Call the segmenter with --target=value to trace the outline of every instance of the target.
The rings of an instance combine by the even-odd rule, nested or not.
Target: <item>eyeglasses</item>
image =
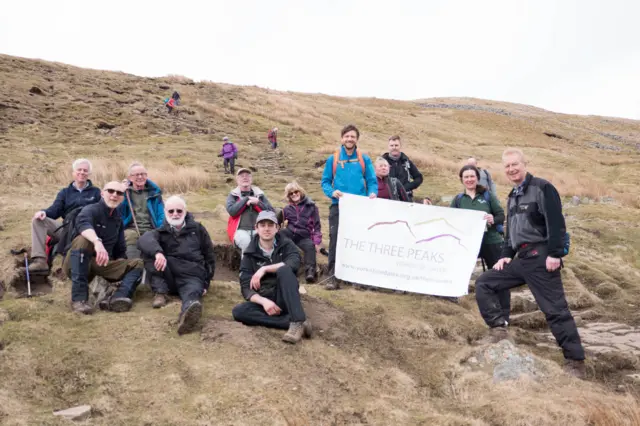
[[[170,214],[174,214],[174,212],[180,215],[185,211],[181,209],[170,209],[166,211]]]
[[[289,197],[294,196],[292,195],[298,194],[299,196],[300,192],[301,191],[296,191],[298,190],[294,191],[293,191],[288,194]]]
[[[146,172],[142,173],[130,174],[130,176],[135,177],[146,177],[148,174]]]
[[[118,195],[119,196],[123,196],[125,192],[110,188],[107,188],[106,191],[110,194],[114,194],[114,193]]]

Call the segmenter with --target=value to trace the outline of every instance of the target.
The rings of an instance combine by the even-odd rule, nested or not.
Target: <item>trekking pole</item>
[[[27,297],[30,298],[32,297],[31,290],[30,277],[29,273],[28,256],[27,252],[25,251],[24,255],[25,263],[25,267],[27,283]]]
[[[138,225],[136,219],[135,214],[129,194],[127,190],[125,188],[125,193],[129,207],[135,227],[137,233],[139,238],[141,236]],[[144,284],[146,279],[146,268],[143,268],[142,274],[140,282]]]

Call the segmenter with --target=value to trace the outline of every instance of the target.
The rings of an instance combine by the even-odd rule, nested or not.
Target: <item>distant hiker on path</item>
[[[477,160],[471,156],[467,161],[467,165],[473,166],[477,168],[480,172],[480,176],[479,185],[480,185],[486,188],[493,194],[497,196],[496,185],[493,180],[489,172],[485,169],[481,169],[477,164]]]
[[[149,179],[147,170],[140,162],[134,162],[129,166],[126,187],[127,194],[119,208],[120,213],[125,229],[124,234],[127,247],[126,251],[128,259],[140,258],[141,254],[137,246],[138,238],[147,231],[160,228],[163,224],[165,219],[164,203],[162,197],[162,191],[159,186]]]
[[[479,255],[484,261],[488,269],[491,269],[501,257],[503,242],[502,231],[505,218],[504,211],[495,195],[491,193],[483,186],[479,184],[480,171],[476,167],[469,165],[462,167],[459,173],[459,177],[465,188],[465,192],[458,194],[451,202],[450,207],[482,211],[486,213],[484,218],[487,222],[487,227],[484,233],[480,250]],[[504,316],[507,323],[509,319],[510,295],[509,291],[500,293],[501,301],[501,305],[505,308]]]
[[[307,283],[312,283],[316,282],[317,276],[317,271],[316,256],[320,249],[322,242],[321,226],[319,212],[318,208],[311,198],[307,196],[303,188],[297,182],[293,182],[286,185],[285,190],[285,196],[289,203],[282,211],[283,221],[287,221],[287,226],[279,232],[281,235],[293,241],[304,252],[305,279]]]
[[[277,147],[277,135],[278,129],[279,128],[275,127],[269,131],[268,134],[268,140],[271,144],[272,149],[276,149]]]
[[[164,102],[166,107],[167,107],[168,113],[171,113],[173,109],[176,105],[176,101],[172,98],[166,98]]]
[[[263,191],[258,187],[252,185],[252,177],[251,170],[244,168],[240,168],[237,173],[236,177],[237,187],[230,192],[226,202],[226,209],[230,216],[228,221],[227,232],[229,238],[243,253],[251,241],[255,234],[256,230],[255,225],[257,216],[261,211],[268,210],[272,211],[274,210]]]
[[[223,144],[220,152],[218,157],[223,157],[223,161],[225,172],[225,174],[235,174],[235,160],[237,156],[238,151],[236,146],[234,143],[230,142],[229,138],[225,136],[223,139]]]
[[[141,278],[143,265],[141,259],[127,259],[123,224],[118,208],[124,198],[125,188],[122,183],[113,181],[106,184],[102,192],[102,199],[98,202],[84,207],[77,216],[74,223],[72,241],[69,247],[64,250],[66,254],[62,268],[71,281],[72,310],[77,313],[88,314],[93,313],[93,308],[88,302],[89,282],[96,276],[100,276],[111,282],[121,281],[116,291],[109,300],[109,309],[115,312],[128,311],[132,305],[132,298]]]
[[[180,105],[181,98],[179,92],[175,91],[174,91],[171,97],[175,102],[175,105],[178,106]]]
[[[35,213],[32,219],[31,230],[32,243],[31,252],[31,261],[29,265],[29,274],[49,274],[49,269],[45,245],[47,236],[57,239],[63,230],[61,227],[63,223],[59,218],[65,219],[70,212],[86,205],[99,202],[101,198],[101,190],[93,185],[89,177],[92,171],[92,166],[90,161],[86,159],[77,159],[72,163],[73,177],[73,183],[59,191],[53,204],[45,210],[41,210]]]
[[[394,135],[389,138],[388,145],[389,151],[382,156],[388,162],[390,167],[389,176],[397,179],[401,182],[405,189],[410,201],[413,201],[413,191],[417,189],[423,182],[423,176],[412,161],[401,151],[401,141],[400,136]]]
[[[508,307],[502,305],[502,293],[527,283],[553,334],[565,357],[565,372],[583,379],[585,375],[584,352],[575,322],[569,310],[561,278],[562,258],[565,254],[565,241],[566,228],[560,197],[555,187],[547,181],[533,176],[526,171],[526,161],[523,153],[518,149],[509,148],[501,155],[506,175],[514,186],[507,200],[508,221],[502,258],[496,262],[492,270],[487,271],[476,280],[476,297],[480,311],[486,323],[491,329],[487,341],[494,342],[509,338],[508,323],[505,313]]]
[[[300,257],[298,249],[292,241],[278,234],[278,223],[275,213],[271,211],[263,211],[257,216],[255,227],[257,234],[253,237],[242,258],[239,277],[241,292],[246,301],[234,307],[232,313],[235,320],[249,326],[262,326],[288,330],[281,339],[288,343],[295,344],[305,337],[312,337],[312,325],[307,319],[300,299],[298,279],[296,275],[300,265]]]
[[[165,207],[166,221],[162,227],[145,233],[138,241],[137,245],[143,255],[145,268],[151,279],[151,287],[155,294],[152,304],[152,308],[160,308],[166,305],[169,294],[178,294],[182,302],[177,331],[180,335],[193,331],[202,315],[201,297],[207,292],[215,271],[215,257],[213,244],[205,227],[194,220],[192,215],[187,212],[186,202],[180,196],[172,196],[167,201]]]
[[[389,176],[390,166],[386,159],[382,157],[377,157],[375,164],[375,171],[377,180],[378,190],[377,197],[391,200],[407,202],[410,201],[404,187],[399,180],[393,177]]]
[[[353,125],[347,125],[342,129],[341,134],[342,145],[334,154],[329,156],[326,162],[321,182],[323,193],[332,200],[329,214],[330,238],[328,266],[328,270],[331,277],[325,287],[329,290],[335,290],[339,288],[338,280],[334,277],[339,219],[339,199],[343,193],[347,193],[375,198],[378,193],[377,180],[372,162],[369,156],[362,154],[356,145],[360,135],[359,130]]]

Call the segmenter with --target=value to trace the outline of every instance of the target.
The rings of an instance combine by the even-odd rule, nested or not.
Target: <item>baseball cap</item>
[[[256,224],[257,224],[262,221],[267,220],[271,221],[277,225],[278,221],[276,215],[273,211],[266,210],[262,210],[259,214],[256,220]]]
[[[250,169],[246,168],[241,168],[236,172],[236,176],[240,175],[240,174],[245,172],[250,174],[252,173]]]

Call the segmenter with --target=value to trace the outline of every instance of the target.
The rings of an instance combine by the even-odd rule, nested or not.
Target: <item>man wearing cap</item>
[[[118,209],[124,198],[125,186],[120,182],[113,181],[106,184],[102,192],[102,199],[97,203],[91,204],[83,208],[75,219],[71,245],[63,250],[66,255],[63,264],[63,270],[72,281],[72,311],[90,315],[94,310],[88,303],[88,284],[96,275],[113,282],[122,281],[109,302],[109,309],[116,312],[128,311],[132,305],[132,298],[142,274],[143,263],[141,259],[127,259],[123,222]]]
[[[229,238],[243,253],[256,233],[254,225],[259,212],[267,210],[274,211],[266,196],[260,188],[252,185],[252,177],[251,170],[244,168],[240,168],[237,173],[236,177],[237,187],[232,190],[227,198],[226,207],[229,216],[227,231]]]
[[[237,158],[237,154],[238,150],[234,143],[230,142],[229,138],[225,136],[223,139],[223,145],[220,152],[218,156],[223,158],[225,174],[235,174],[235,159]]]
[[[298,281],[296,275],[301,263],[299,250],[292,241],[278,234],[279,227],[275,213],[271,211],[263,211],[258,214],[255,225],[256,233],[244,253],[240,268],[240,284],[242,294],[246,301],[234,307],[232,313],[235,320],[249,326],[259,325],[268,327],[288,330],[281,340],[294,344],[300,341],[303,336],[309,338],[312,334],[312,325],[306,317],[300,298]]]

